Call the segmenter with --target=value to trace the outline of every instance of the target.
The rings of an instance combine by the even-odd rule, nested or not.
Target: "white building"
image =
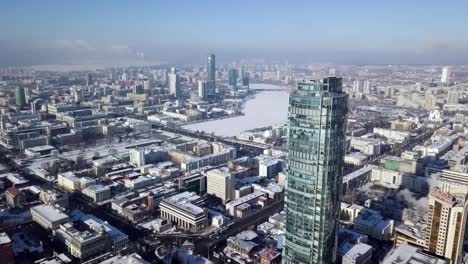
[[[198,83],[198,96],[201,100],[205,100],[207,96],[208,88],[209,85],[207,81],[199,80]]]
[[[361,166],[365,164],[366,164],[369,159],[369,156],[359,153],[353,153],[345,155],[344,160],[345,164],[349,164],[355,166]]]
[[[175,68],[173,67],[172,66],[171,71],[168,75],[169,89],[169,93],[175,97],[178,98],[180,95],[180,86],[178,73],[177,73]]]
[[[178,228],[186,230],[193,232],[197,232],[205,228],[208,224],[208,215],[206,210],[201,207],[204,202],[202,198],[194,193],[188,192],[183,192],[170,197],[164,199],[160,202],[161,218],[175,223]]]
[[[408,245],[400,245],[389,252],[382,262],[382,264],[396,264],[394,263],[403,264],[421,263],[442,264],[449,264],[449,261],[442,258],[439,258],[424,252],[423,250],[417,247],[412,246]]]
[[[451,105],[458,104],[459,102],[460,93],[459,92],[455,90],[450,90],[452,91],[448,91],[447,100],[447,104]]]
[[[59,186],[69,191],[74,191],[80,189],[80,178],[76,177],[74,173],[70,171],[68,172],[59,173],[57,178],[58,182],[58,186]]]
[[[441,84],[442,83],[447,85],[451,83],[450,82],[451,68],[448,66],[446,66],[442,68],[441,80]]]
[[[284,160],[278,158],[274,158],[267,156],[260,156],[262,157],[257,157],[259,164],[259,176],[271,178],[269,177],[275,177],[281,171],[282,171],[284,163]]]
[[[52,230],[58,228],[59,225],[65,223],[69,221],[69,217],[61,211],[59,207],[55,207],[51,205],[39,205],[31,208],[30,209],[33,221],[37,223],[46,229]]]
[[[130,159],[130,163],[135,166],[138,167],[144,166],[146,164],[145,157],[145,149],[143,148],[138,148],[134,149],[131,149],[129,152]]]
[[[226,170],[214,169],[206,172],[207,182],[207,193],[215,196],[221,199],[225,203],[233,199],[234,197],[234,179],[232,175]]]

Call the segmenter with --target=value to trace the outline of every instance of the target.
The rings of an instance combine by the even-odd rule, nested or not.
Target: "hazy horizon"
[[[378,2],[369,0],[356,2],[330,1],[313,2],[309,1],[282,2],[240,1],[231,2],[217,1],[175,1],[171,3],[160,1],[140,1],[136,3],[128,1],[83,1],[75,2],[48,0],[43,1],[2,1],[0,11],[0,28],[3,33],[0,39],[0,66],[18,66],[64,64],[96,64],[105,65],[166,62],[176,64],[203,63],[208,52],[217,53],[217,61],[221,63],[248,58],[257,58],[272,61],[288,61],[292,63],[388,64],[468,64],[468,31],[464,27],[468,22],[468,17],[464,14],[468,7],[468,1],[457,1],[446,4],[439,1],[410,2],[404,1]]]

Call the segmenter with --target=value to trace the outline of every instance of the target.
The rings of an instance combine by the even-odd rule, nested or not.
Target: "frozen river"
[[[288,93],[283,90],[279,91],[266,91],[258,92],[254,97],[247,100],[244,105],[243,111],[244,115],[236,117],[198,123],[185,126],[183,127],[187,129],[204,131],[207,133],[213,133],[219,136],[235,136],[244,131],[256,128],[279,124],[287,120],[288,100]],[[251,89],[281,89],[279,86],[267,84],[251,84]]]

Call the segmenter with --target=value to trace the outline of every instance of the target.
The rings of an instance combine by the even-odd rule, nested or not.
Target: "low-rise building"
[[[74,257],[81,259],[82,261],[89,259],[94,256],[104,253],[109,250],[111,244],[110,241],[110,237],[106,230],[104,226],[100,226],[95,230],[88,227],[86,230],[79,231],[72,223],[68,222],[59,226],[59,227],[56,231],[56,239],[64,244],[68,252]]]
[[[202,198],[194,193],[187,192],[183,192],[164,199],[160,202],[161,218],[168,220],[176,224],[177,227],[181,229],[193,232],[197,232],[203,229],[207,226],[208,222],[208,215],[206,210],[201,207],[204,202]]]
[[[100,184],[96,184],[88,187],[82,190],[82,194],[86,196],[92,200],[93,202],[98,203],[106,200],[111,198],[111,191],[109,187],[108,186],[104,186]]]
[[[30,209],[33,221],[37,223],[46,229],[55,230],[60,225],[69,221],[68,215],[64,214],[60,208],[50,205],[43,204],[45,205],[40,205],[33,207]]]
[[[378,212],[374,210],[366,208],[363,208],[360,212],[357,218],[354,219],[354,225],[353,227],[355,231],[369,236],[379,240],[390,240],[393,238],[394,226],[394,220],[388,220],[384,219],[382,215]]]
[[[430,254],[426,253],[420,248],[408,245],[400,245],[388,253],[382,262],[382,264],[392,264],[396,263],[403,264],[421,263],[442,264],[450,264],[449,260],[442,258],[437,257]]]

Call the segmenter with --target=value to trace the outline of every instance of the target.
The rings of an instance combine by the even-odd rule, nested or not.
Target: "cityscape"
[[[155,22],[174,15],[181,20],[171,24],[176,33],[156,27],[161,36],[188,33],[181,28],[190,27],[201,39],[182,45],[185,40],[176,38],[165,47],[127,46],[100,47],[87,40],[61,40],[55,44],[45,41],[40,46],[16,45],[13,41],[38,34],[34,29],[61,20],[58,11],[68,14],[63,24],[41,29],[45,38],[75,33],[80,38],[104,27],[102,38],[111,38],[110,25],[104,23],[105,14],[96,22],[95,12],[103,3],[81,12],[84,4],[55,2],[49,14],[46,6],[21,1],[5,3],[3,24],[13,22],[0,45],[0,264],[29,263],[43,264],[92,263],[117,264],[173,263],[306,264],[468,264],[468,62],[468,55],[463,48],[441,45],[445,51],[417,52],[412,57],[395,46],[376,55],[381,46],[377,34],[375,44],[365,44],[352,56],[337,47],[332,56],[324,49],[304,50],[300,42],[293,53],[280,53],[278,47],[289,42],[281,38],[261,51],[237,38],[257,38],[259,44],[269,40],[271,32],[260,32],[264,26],[283,25],[274,15],[252,16],[247,10],[290,11],[291,7],[273,3],[269,6],[254,4],[242,6],[246,16],[226,7],[234,4],[185,3],[176,14],[166,13],[169,3],[140,3],[148,8],[139,16],[129,15],[135,6],[119,2],[108,10],[139,25],[156,14]],[[212,46],[202,38],[211,27],[200,15],[213,11],[215,19],[236,17],[236,27],[221,19],[219,23],[229,29],[236,28],[230,40],[224,31],[213,37]],[[282,38],[306,37],[296,33],[292,17]],[[458,25],[462,3],[452,15],[439,18]],[[403,25],[396,22],[395,28],[409,26],[412,31],[423,31],[420,24]],[[31,18],[23,18],[17,13],[38,8]],[[119,38],[136,33],[121,26]],[[239,53],[248,44],[259,54]],[[294,10],[311,8],[310,3],[296,4]],[[430,19],[417,12],[411,18],[420,21]],[[241,27],[258,20],[258,32],[249,27]],[[430,2],[426,8],[438,8],[443,4]],[[192,24],[184,24],[191,9]],[[375,50],[366,54],[367,45],[375,45]],[[330,31],[341,31],[330,21]],[[219,39],[240,47],[237,51]],[[76,26],[75,19],[90,18]],[[388,4],[389,12],[399,4]],[[319,52],[315,60],[307,55]],[[397,18],[408,19],[403,11]],[[383,32],[388,22],[381,21]],[[329,8],[316,4],[318,10]]]

